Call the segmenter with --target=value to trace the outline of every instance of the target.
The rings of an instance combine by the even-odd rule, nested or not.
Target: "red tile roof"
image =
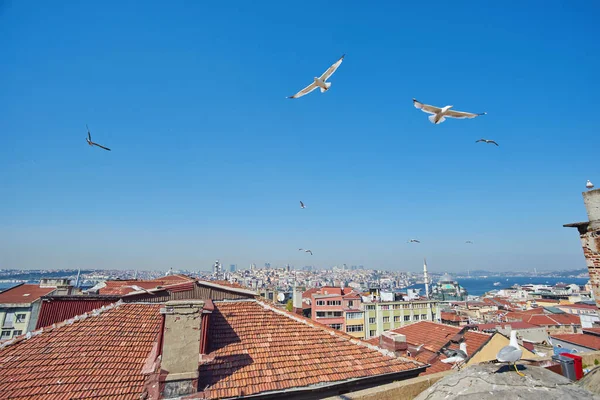
[[[578,345],[592,349],[596,350],[600,350],[600,337],[592,334],[562,334],[552,335],[550,338],[557,339]]]
[[[600,335],[600,328],[584,328],[582,329],[583,333],[585,333],[595,335]]]
[[[581,325],[580,317],[576,315],[572,314],[550,314],[546,315],[533,315],[528,318],[522,320],[535,325],[541,326],[556,325]]]
[[[65,324],[26,339],[22,336],[14,341],[9,341],[0,347],[0,368],[2,375],[0,382],[0,393],[3,398],[20,399],[43,399],[47,400],[76,398],[139,399],[143,389],[145,378],[141,371],[158,339],[161,319],[159,312],[160,305],[152,304],[123,304],[96,315],[90,315],[71,324]]]
[[[460,322],[465,321],[468,319],[464,317],[462,317],[454,313],[446,312],[441,312],[441,319],[444,320],[456,322]]]
[[[495,330],[498,325],[505,329],[509,327],[515,330],[524,329],[539,328],[539,326],[531,324],[526,322],[520,321],[513,321],[515,322],[492,323],[470,325],[476,327],[479,331],[490,330]]]
[[[312,296],[312,294],[329,294],[342,295],[342,291],[340,287],[322,287],[318,288],[312,288],[304,292],[303,293],[302,297],[310,299]],[[344,295],[351,293],[354,290],[350,287],[347,287],[342,290]]]
[[[55,288],[50,288],[46,287],[42,288],[35,284],[23,284],[0,293],[0,304],[29,304],[34,302],[43,296],[47,295],[57,289]]]
[[[383,354],[379,351],[346,334],[323,326],[310,320],[278,309],[262,301],[215,301],[215,310],[211,316],[208,359],[213,359],[200,366],[199,388],[206,388],[205,395],[211,398],[232,397],[341,381],[390,373],[398,373],[421,367],[419,363],[403,361]]]
[[[436,357],[438,353],[442,348],[459,349],[459,344],[453,341],[463,331],[463,342],[467,344],[467,354],[472,355],[487,343],[490,339],[491,335],[479,332],[467,331],[463,328],[426,321],[421,321],[390,331],[405,335],[407,343],[414,348],[423,344],[423,349],[417,354],[411,356],[420,362],[432,364],[427,369],[426,374],[443,371],[451,369],[451,365],[440,362],[445,356]],[[374,345],[379,345],[379,337],[365,341]]]

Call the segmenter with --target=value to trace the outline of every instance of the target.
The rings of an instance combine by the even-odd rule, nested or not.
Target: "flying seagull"
[[[477,140],[476,143],[481,142],[485,142],[487,144],[496,144],[494,145],[499,146],[498,143],[493,140],[483,139],[484,138]]]
[[[303,202],[301,200],[300,202],[300,206],[302,209],[306,208]]]
[[[146,289],[141,287],[137,285],[127,285],[129,286],[124,286],[134,289],[136,291],[142,291],[152,295],[156,295],[155,294]]]
[[[88,131],[88,136],[86,140],[89,145],[92,146],[96,146],[108,151],[110,151],[112,150],[108,148],[96,143],[91,140],[91,134],[89,128],[86,123],[86,127]]]
[[[309,255],[313,255],[312,251],[308,249],[305,250],[305,249],[300,248],[299,251],[303,251],[309,253],[311,254]]]
[[[586,187],[586,188],[591,189],[595,188],[594,187],[593,183],[589,180],[587,180]]]
[[[411,239],[406,242],[408,243],[420,243],[420,241],[416,239]]]
[[[326,92],[331,87],[331,82],[326,82],[326,80],[330,78],[339,67],[341,64],[345,56],[345,54],[331,66],[319,77],[314,77],[314,81],[309,85],[297,93],[292,96],[290,96],[287,98],[295,99],[303,96],[313,91],[319,87],[322,93]]]
[[[413,98],[413,103],[416,109],[420,109],[424,112],[432,115],[428,117],[432,123],[437,124],[444,122],[446,117],[450,118],[463,119],[467,118],[471,119],[481,115],[484,115],[488,113],[472,113],[459,111],[449,110],[454,106],[450,105],[441,108],[429,105],[424,104],[420,102]]]
[[[464,342],[460,344],[460,350],[455,350],[443,349],[442,352],[446,355],[446,359],[440,360],[444,363],[453,363],[464,362],[468,358],[467,353],[467,346]]]
[[[526,376],[517,369],[516,362],[521,359],[522,351],[519,347],[517,339],[517,331],[513,330],[512,329],[510,337],[510,344],[504,347],[498,352],[496,357],[499,362],[506,363],[513,363],[516,372],[521,376]]]
[[[468,240],[464,243],[469,244],[473,244],[473,242],[469,240]]]

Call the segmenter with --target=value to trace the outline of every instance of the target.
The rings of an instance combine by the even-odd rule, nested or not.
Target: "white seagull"
[[[424,112],[432,115],[428,117],[432,123],[437,124],[444,122],[446,117],[451,118],[461,119],[470,118],[468,119],[474,118],[478,116],[487,114],[486,112],[482,113],[472,113],[459,111],[449,110],[454,106],[450,105],[441,108],[421,103],[414,98],[413,99],[413,103],[416,109],[420,109]]]
[[[155,294],[146,289],[141,287],[137,285],[129,285],[124,287],[128,287],[134,289],[134,291],[142,291],[152,295],[156,295]]]
[[[303,202],[301,200],[300,203],[300,207],[301,209],[305,209],[306,208]]]
[[[499,146],[498,143],[493,140],[483,139],[484,138],[477,140],[476,143],[483,142],[485,142],[487,144],[493,144],[497,146]]]
[[[411,239],[406,242],[408,243],[420,243],[420,241],[416,239]]]
[[[89,128],[86,123],[86,127],[88,131],[88,136],[86,139],[87,143],[91,146],[96,146],[108,151],[112,151],[110,149],[94,142],[91,139],[91,134]]]
[[[441,360],[444,363],[450,363],[454,364],[460,362],[464,362],[468,358],[467,351],[467,346],[464,342],[460,344],[460,350],[441,350],[448,358]]]
[[[589,180],[587,180],[586,187],[588,189],[593,189],[594,187],[593,183]]]
[[[517,336],[517,331],[513,330],[512,329],[510,337],[510,344],[502,348],[498,353],[496,358],[499,362],[506,363],[513,363],[516,372],[521,376],[526,376],[517,369],[516,362],[521,359],[522,351],[518,345]]]
[[[312,251],[308,249],[305,250],[305,249],[300,248],[299,251],[303,251],[309,253],[311,254],[309,255],[313,255]]]
[[[297,93],[292,96],[290,96],[287,98],[295,99],[303,96],[313,91],[319,87],[322,93],[326,92],[331,87],[331,82],[326,82],[326,80],[330,78],[339,67],[341,64],[345,56],[345,54],[331,66],[319,77],[314,77],[314,81],[309,85]]]

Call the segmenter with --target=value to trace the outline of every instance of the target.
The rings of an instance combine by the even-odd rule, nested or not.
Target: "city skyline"
[[[428,7],[415,4],[387,4],[376,7],[344,3],[329,8],[327,21],[307,17],[309,11],[322,8],[321,2],[240,4],[177,4],[117,2],[74,4],[60,8],[39,2],[0,3],[0,43],[9,61],[1,63],[0,180],[0,268],[53,268],[158,269],[207,265],[219,258],[224,266],[272,265],[363,265],[379,269],[419,271],[426,256],[431,271],[576,269],[586,267],[577,236],[561,225],[587,218],[580,198],[587,179],[600,183],[600,177],[582,152],[600,145],[592,115],[600,85],[594,72],[600,68],[596,4],[521,4],[517,7],[441,3],[434,15]],[[488,111],[482,118],[433,125],[412,104],[413,96],[428,104],[454,104],[458,110]],[[344,63],[333,77],[331,90],[294,100],[284,99],[345,53]],[[96,151],[85,143],[87,123],[95,139],[113,151]],[[498,141],[499,147],[474,144],[481,136]],[[298,251],[298,247],[312,249],[314,256]],[[415,237],[422,243],[405,243]]]

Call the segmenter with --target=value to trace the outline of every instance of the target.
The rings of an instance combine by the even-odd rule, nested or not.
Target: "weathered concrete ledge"
[[[441,379],[449,375],[454,373],[454,371],[445,371],[442,372],[382,385],[376,387],[348,393],[341,396],[330,397],[324,400],[409,400],[413,399]]]

